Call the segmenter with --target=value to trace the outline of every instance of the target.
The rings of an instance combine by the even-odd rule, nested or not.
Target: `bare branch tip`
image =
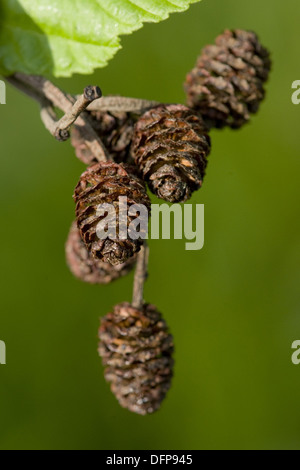
[[[63,142],[67,141],[70,137],[70,132],[66,129],[58,129],[60,128],[56,129],[55,134],[54,132],[54,137],[59,141]]]
[[[91,102],[102,97],[102,93],[101,89],[97,86],[90,86],[92,85],[85,87],[84,92],[84,98],[87,100]]]

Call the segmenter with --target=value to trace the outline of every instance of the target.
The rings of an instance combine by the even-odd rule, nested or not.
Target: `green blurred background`
[[[203,189],[194,195],[191,203],[205,203],[205,248],[200,251],[184,251],[185,241],[151,241],[150,275],[146,288],[146,299],[157,305],[170,325],[176,344],[176,365],[173,386],[160,411],[149,417],[136,416],[119,406],[104,380],[101,362],[97,355],[97,333],[100,316],[106,314],[114,304],[131,298],[132,275],[106,287],[85,285],[74,279],[65,265],[64,244],[74,213],[73,190],[84,165],[76,159],[69,143],[59,144],[43,129],[36,104],[9,87],[6,106],[0,106],[1,180],[1,302],[0,337],[7,345],[7,366],[0,366],[0,448],[5,449],[287,449],[300,449],[300,367],[291,363],[291,343],[300,338],[299,263],[300,259],[299,226],[299,138],[300,108],[291,103],[291,83],[300,78],[299,53],[300,38],[299,29],[300,5],[299,0],[204,0],[185,13],[175,14],[161,24],[149,24],[131,36],[122,38],[123,48],[105,70],[99,70],[92,76],[80,76],[56,82],[69,92],[80,92],[86,84],[99,84],[105,94],[119,94],[173,102],[184,102],[183,79],[193,65],[201,48],[226,28],[244,28],[256,31],[265,45],[271,50],[274,63],[266,100],[257,116],[241,131],[216,131],[212,133],[213,148]]]

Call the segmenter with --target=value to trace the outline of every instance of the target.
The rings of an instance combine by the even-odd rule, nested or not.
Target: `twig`
[[[137,309],[142,309],[144,302],[143,292],[144,294],[144,283],[147,278],[148,272],[147,273],[148,266],[149,248],[145,241],[141,249],[137,256],[137,262],[135,271],[133,291],[132,306]]]
[[[47,104],[51,104],[51,102],[42,94],[36,89],[23,82],[18,80],[15,75],[10,75],[12,76],[6,76],[5,79],[12,85],[20,91],[31,98],[32,98],[40,104],[43,105]]]
[[[101,90],[97,87],[90,86],[85,88],[83,95],[80,95],[78,99],[69,94],[65,93],[48,80],[43,77],[20,73],[16,73],[15,75],[9,78],[11,83],[30,96],[35,98],[42,106],[41,116],[45,126],[57,139],[62,141],[67,139],[69,135],[68,129],[75,121],[86,141],[86,145],[98,161],[107,161],[111,159],[104,145],[91,124],[89,116],[83,112],[94,99],[99,99],[101,95]],[[58,122],[52,112],[50,111],[51,105],[57,107],[66,114]]]
[[[63,141],[69,138],[69,128],[76,120],[76,125],[80,130],[86,145],[98,161],[106,161],[111,159],[105,147],[93,128],[89,115],[85,111],[94,111],[131,112],[137,114],[141,114],[150,109],[160,104],[155,101],[142,100],[133,98],[124,98],[117,96],[111,96],[99,99],[101,96],[101,90],[97,87],[90,86],[85,88],[83,95],[77,96],[77,100],[74,96],[65,93],[48,80],[40,76],[26,75],[19,72],[14,75],[6,78],[15,87],[38,102],[41,107],[41,118],[47,130],[59,140]],[[143,292],[144,294],[144,284],[147,276],[149,249],[145,240],[143,246],[138,254],[134,280],[132,304],[134,308],[141,309],[144,303]],[[58,121],[57,116],[55,112],[54,107],[58,108],[66,114]]]
[[[70,135],[68,129],[60,129],[58,125],[59,121],[57,121],[57,117],[52,105],[48,105],[50,106],[43,106],[42,105],[40,114],[42,122],[43,122],[45,127],[57,140],[61,141],[65,141],[69,139]]]
[[[73,105],[69,112],[66,112],[64,116],[56,123],[56,128],[53,134],[60,141],[61,134],[69,130],[71,126],[77,119],[86,109],[89,104],[95,99],[99,99],[102,95],[100,88],[95,86],[89,86],[84,89],[83,95],[80,95]]]
[[[40,76],[23,74],[24,73],[16,73],[14,76],[16,79],[34,89],[48,99],[53,105],[61,110],[65,113],[69,113],[71,109],[76,100],[73,96],[62,91],[46,78]]]
[[[159,102],[140,99],[134,98],[130,98],[118,96],[105,96],[100,100],[96,100],[87,107],[88,111],[97,111],[124,112],[131,112],[137,114],[142,114],[148,110],[160,104]]]
[[[14,76],[10,76],[5,79],[16,88],[40,104],[41,108],[41,118],[47,130],[59,140],[64,141],[69,138],[69,132],[63,129],[59,131],[57,128],[57,116],[54,110],[51,102],[42,94],[37,90],[26,83],[21,82]]]

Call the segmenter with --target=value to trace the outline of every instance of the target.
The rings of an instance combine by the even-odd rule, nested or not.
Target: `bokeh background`
[[[114,304],[131,298],[132,275],[106,287],[85,285],[74,279],[65,265],[64,244],[74,213],[72,192],[84,165],[76,159],[69,143],[59,144],[43,129],[36,104],[9,87],[6,105],[0,107],[0,134],[1,168],[0,199],[1,300],[0,337],[7,345],[7,366],[0,366],[0,448],[5,449],[175,449],[300,449],[300,367],[291,363],[291,343],[300,337],[299,265],[300,258],[299,225],[300,168],[299,143],[300,108],[291,103],[291,83],[300,78],[299,53],[300,36],[299,29],[300,5],[299,0],[225,0],[204,0],[185,13],[175,14],[161,24],[149,24],[131,36],[123,38],[123,48],[105,70],[99,70],[92,76],[81,76],[55,81],[69,92],[80,92],[86,84],[99,84],[105,94],[119,94],[173,102],[184,102],[182,83],[202,47],[226,28],[246,28],[256,31],[272,52],[274,63],[266,99],[259,114],[241,131],[216,131],[212,133],[213,148],[203,189],[194,195],[191,203],[205,203],[205,248],[200,251],[184,251],[185,241],[151,241],[150,275],[146,288],[146,299],[159,307],[169,324],[176,341],[176,365],[173,386],[160,411],[149,417],[136,416],[120,407],[104,381],[102,365],[97,353],[97,333],[100,316],[106,314]]]

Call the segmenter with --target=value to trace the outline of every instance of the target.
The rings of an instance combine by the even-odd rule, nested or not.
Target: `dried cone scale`
[[[140,250],[143,241],[141,238],[135,239],[131,239],[128,235],[126,239],[119,239],[119,197],[127,197],[127,205],[140,204],[147,207],[150,212],[150,201],[143,182],[136,176],[131,173],[135,170],[128,166],[123,165],[111,162],[104,163],[98,163],[90,167],[82,174],[79,182],[75,189],[74,198],[76,205],[76,212],[77,224],[80,231],[81,237],[87,248],[96,259],[116,265],[125,262]],[[116,236],[103,239],[99,239],[97,235],[97,226],[103,217],[98,211],[99,205],[104,203],[112,205],[114,208],[116,216]],[[127,215],[127,228],[135,216],[131,216]]]
[[[269,52],[261,45],[255,33],[242,30],[226,31],[217,38],[215,44],[206,46],[199,57],[196,66],[187,76],[185,84],[188,105],[194,108],[199,112],[210,127],[220,128],[227,126],[234,128],[239,128],[250,120],[250,113],[256,113],[265,95],[263,86],[269,75],[271,64]]]
[[[132,163],[132,158],[130,154],[130,149],[132,138],[134,125],[136,120],[131,113],[121,112],[116,113],[108,112],[98,112],[89,112],[91,125],[98,134],[113,160],[118,163]],[[76,156],[84,163],[88,165],[96,162],[95,158],[87,146],[83,132],[85,130],[76,125],[72,128],[71,137],[71,142],[75,150]]]
[[[129,273],[135,265],[136,259],[136,255],[124,263],[119,265],[114,266],[109,263],[105,263],[92,257],[81,238],[79,230],[75,221],[71,226],[65,248],[66,254],[66,261],[73,275],[82,281],[93,284],[107,284]]]
[[[173,338],[168,332],[168,328],[161,315],[153,305],[146,305],[141,309],[136,309],[128,303],[122,303],[115,306],[113,312],[108,314],[102,319],[99,334],[100,341],[99,352],[105,367],[105,379],[111,383],[111,389],[121,406],[141,415],[152,413],[159,408],[171,384],[173,364],[172,354],[173,350]]]
[[[190,198],[192,192],[201,187],[207,164],[207,157],[210,151],[210,140],[204,122],[195,112],[185,106],[180,105],[162,105],[146,112],[138,121],[135,127],[132,148],[132,153],[136,163],[152,192],[160,198],[172,203],[183,202]]]

